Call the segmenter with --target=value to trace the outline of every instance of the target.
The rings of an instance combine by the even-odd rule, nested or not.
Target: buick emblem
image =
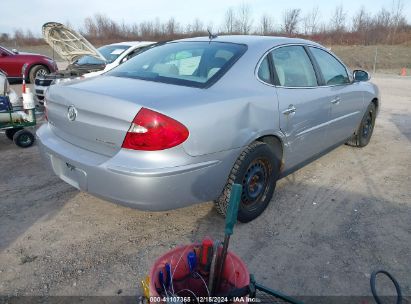
[[[68,111],[67,116],[70,121],[74,121],[76,119],[77,115],[77,109],[72,105],[71,105],[68,107]]]

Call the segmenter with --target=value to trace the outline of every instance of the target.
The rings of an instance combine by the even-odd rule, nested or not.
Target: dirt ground
[[[371,143],[363,149],[342,146],[279,182],[273,200],[262,216],[250,223],[236,225],[230,247],[245,261],[260,283],[293,295],[370,295],[369,278],[372,271],[383,267],[396,277],[406,295],[411,294],[411,77],[379,76],[372,79],[381,88],[382,106]],[[141,294],[139,283],[156,257],[176,245],[200,240],[205,236],[223,239],[224,220],[216,213],[211,202],[169,212],[149,213],[118,206],[78,191],[44,169],[36,147],[21,149],[12,144],[4,135],[0,134],[0,295],[127,295]],[[387,287],[383,291],[388,294],[393,290]]]

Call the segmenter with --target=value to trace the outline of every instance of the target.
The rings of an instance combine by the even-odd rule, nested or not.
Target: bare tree
[[[140,23],[139,28],[139,32],[140,36],[150,38],[154,36],[154,27],[152,22],[150,21],[144,21]],[[161,31],[158,27],[158,31],[160,32]]]
[[[111,19],[105,15],[101,14],[96,14],[93,18],[89,17],[85,19],[84,24],[85,31],[83,33],[87,36],[99,40],[103,42],[107,40],[117,39],[125,36],[121,35],[125,32],[121,28],[121,26]]]
[[[306,35],[309,34],[315,34],[318,30],[319,19],[320,15],[319,12],[319,8],[317,4],[311,11],[312,12],[307,13],[303,19],[304,32]]]
[[[371,22],[369,14],[366,11],[364,6],[363,5],[353,17],[352,22],[352,30],[355,32],[366,32]]]
[[[236,21],[234,9],[231,7],[229,8],[228,8],[225,14],[224,23],[224,31],[227,33],[232,34],[234,31],[234,29]]]
[[[392,2],[391,15],[391,43],[393,43],[393,39],[394,40],[398,30],[401,26],[405,24],[406,26],[406,20],[403,14],[404,6],[403,0],[393,0]]]
[[[391,13],[383,7],[379,12],[378,12],[371,18],[369,28],[366,33],[367,39],[367,43],[373,44],[380,43],[385,43],[390,40]]]
[[[112,33],[110,33],[110,28],[111,22],[110,18],[105,15],[101,14],[96,14],[94,17],[96,26],[97,28],[97,35],[98,37],[102,37],[103,35],[107,36]]]
[[[165,26],[166,31],[167,35],[173,36],[174,35],[178,32],[178,28],[179,26],[175,19],[172,16],[167,22]]]
[[[202,21],[198,18],[196,18],[193,23],[191,27],[191,31],[194,33],[200,33],[204,31],[204,25]]]
[[[318,28],[318,32],[322,34],[324,34],[328,32],[329,25],[325,22],[323,22],[319,24]]]
[[[267,14],[265,14],[261,16],[260,21],[260,25],[259,32],[263,35],[267,35],[275,31],[274,30],[274,29],[272,17]]]
[[[363,44],[367,44],[370,38],[369,35],[371,27],[371,18],[369,14],[366,11],[364,6],[363,5],[353,17],[352,22],[352,31],[357,33],[359,36]]]
[[[139,36],[139,29],[138,24],[134,23],[130,26],[132,27],[130,28],[132,36],[138,38]]]
[[[331,28],[334,32],[341,33],[345,31],[346,22],[346,18],[347,14],[344,10],[342,3],[341,5],[337,6],[335,9],[333,16],[332,16],[330,21],[331,23]]]
[[[283,22],[282,29],[287,35],[291,35],[295,33],[297,29],[298,24],[300,21],[300,16],[301,10],[299,9],[288,9],[284,11],[283,16]]]
[[[84,33],[86,36],[96,38],[98,33],[96,24],[94,22],[93,18],[89,17],[86,17],[84,21],[84,29],[85,27]]]
[[[15,45],[23,45],[24,43],[25,38],[25,34],[24,34],[23,30],[19,29],[15,29],[14,32],[13,38],[15,43]]]
[[[7,33],[1,33],[0,36],[0,42],[8,42],[10,38],[9,34]]]
[[[404,6],[403,0],[393,0],[392,3],[391,13],[392,19],[392,25],[396,27],[398,27],[401,23],[405,17],[404,16],[403,14]]]
[[[152,34],[154,39],[161,39],[161,38],[164,34],[164,33],[162,29],[162,25],[159,18],[157,16],[152,24]]]
[[[376,15],[374,18],[374,25],[379,29],[386,29],[390,26],[391,22],[391,13],[387,10],[384,8],[382,8]]]
[[[242,34],[249,34],[250,31],[252,27],[251,13],[251,9],[249,5],[244,3],[238,7],[238,16],[235,24],[236,24],[237,31]]]

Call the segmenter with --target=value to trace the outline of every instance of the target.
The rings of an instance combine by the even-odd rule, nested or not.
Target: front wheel
[[[268,145],[262,142],[254,142],[243,151],[231,170],[229,178],[221,195],[215,202],[216,210],[225,217],[228,206],[232,185],[235,183],[242,185],[242,193],[238,216],[238,220],[243,223],[251,221],[260,215],[267,207],[273,195],[279,171],[279,161],[275,156]]]
[[[48,74],[49,74],[49,70],[46,66],[42,65],[34,65],[30,70],[29,75],[29,79],[30,83],[34,84],[35,79],[40,76],[44,76]]]
[[[347,143],[348,145],[358,147],[365,147],[369,143],[374,130],[376,114],[376,107],[374,103],[370,103],[361,121],[360,125],[355,133],[349,140]]]

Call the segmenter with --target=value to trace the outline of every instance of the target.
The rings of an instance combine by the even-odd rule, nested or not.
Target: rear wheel
[[[33,134],[29,131],[23,129],[16,132],[13,137],[13,140],[16,145],[20,147],[25,148],[32,146],[35,140],[35,138]]]
[[[35,65],[30,69],[29,76],[29,82],[33,84],[37,76],[43,76],[49,74],[49,70],[46,66],[42,65]]]
[[[232,168],[228,181],[220,197],[215,201],[215,205],[218,212],[224,216],[226,215],[230,196],[233,183],[242,184],[242,193],[238,216],[239,222],[248,222],[259,216],[267,207],[273,195],[279,171],[279,161],[271,150],[268,145],[262,142],[254,142],[243,151]]]
[[[15,128],[11,129],[6,129],[5,132],[6,136],[8,139],[13,140],[14,134],[20,130],[22,130],[22,128]]]
[[[364,115],[359,127],[347,143],[349,145],[359,147],[365,147],[369,143],[374,130],[376,114],[376,108],[374,103],[370,103]]]

